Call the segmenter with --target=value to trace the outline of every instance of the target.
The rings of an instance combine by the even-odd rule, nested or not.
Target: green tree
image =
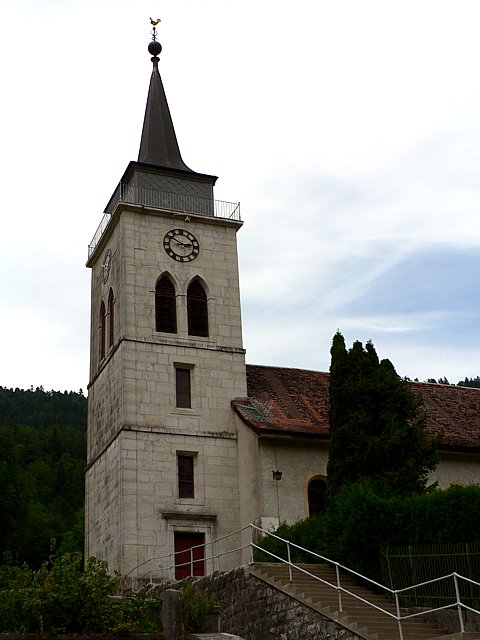
[[[0,556],[7,553],[18,563],[26,562],[32,567],[39,568],[55,548],[71,551],[83,551],[83,527],[81,521],[84,498],[84,486],[86,407],[86,398],[81,393],[46,391],[42,388],[26,390],[0,388],[0,481],[2,488],[0,499]]]
[[[0,484],[1,488],[0,497],[0,553],[9,552],[14,558],[18,550],[18,536],[25,526],[25,519],[28,512],[29,498],[32,488],[28,478],[25,474],[22,465],[22,447],[15,441],[14,434],[10,428],[0,427]]]
[[[333,339],[331,351],[330,386],[330,408],[329,412],[330,430],[329,456],[327,470],[330,496],[343,486],[364,479],[372,479],[381,493],[401,495],[424,491],[427,475],[437,464],[439,439],[431,439],[426,431],[424,415],[421,410],[422,398],[408,387],[408,383],[400,378],[389,360],[379,360],[372,342],[368,342],[365,347],[358,341],[347,351],[343,336],[338,332]]]
[[[459,386],[472,387],[476,388],[480,388],[480,376],[476,376],[475,378],[471,378],[465,377],[464,381],[460,381],[456,384]]]

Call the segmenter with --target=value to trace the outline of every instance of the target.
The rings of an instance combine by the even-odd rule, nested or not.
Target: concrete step
[[[234,635],[227,633],[208,633],[204,634],[193,634],[191,637],[197,640],[244,640],[240,636]]]
[[[435,640],[480,640],[480,632],[460,632],[452,634],[446,635],[435,638]]]
[[[399,640],[398,622],[386,614],[350,595],[342,593],[342,611],[338,611],[339,605],[337,589],[326,584],[298,570],[292,569],[292,582],[290,582],[288,568],[285,564],[256,563],[251,566],[252,574],[336,622],[341,626],[354,632],[366,640]],[[441,640],[447,631],[438,629],[431,624],[421,619],[412,619],[402,623],[404,640]],[[385,610],[394,613],[395,607],[392,601],[381,595],[368,590],[364,585],[358,586],[350,576],[341,573],[340,578],[342,587]],[[337,578],[335,568],[325,565],[299,565],[304,569],[335,585]],[[466,636],[464,640],[472,640]]]

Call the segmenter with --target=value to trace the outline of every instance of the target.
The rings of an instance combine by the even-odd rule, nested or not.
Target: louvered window
[[[194,280],[188,288],[187,295],[188,332],[189,335],[208,337],[208,307],[206,294],[201,284],[198,280]]]
[[[106,347],[106,316],[105,305],[102,300],[100,307],[99,322],[99,354],[100,360],[105,359]]]
[[[176,305],[176,299],[174,286],[168,277],[164,276],[157,282],[155,293],[155,315],[156,331],[160,332],[177,333]]]
[[[113,291],[111,288],[109,292],[108,305],[108,347],[110,348],[113,346],[115,338],[115,301]]]
[[[176,374],[176,406],[180,408],[191,408],[191,369],[187,368],[181,368],[177,367],[175,370]]]

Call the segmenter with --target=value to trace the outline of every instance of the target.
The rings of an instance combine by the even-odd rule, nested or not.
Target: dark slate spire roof
[[[192,172],[190,168],[186,166],[182,159],[164,89],[158,68],[159,54],[162,47],[158,41],[154,40],[149,44],[148,50],[152,55],[153,68],[150,83],[140,146],[138,160],[139,162],[171,169]]]

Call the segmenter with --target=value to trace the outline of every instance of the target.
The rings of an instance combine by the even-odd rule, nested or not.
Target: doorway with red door
[[[174,535],[175,563],[175,579],[181,579],[192,576],[201,576],[205,575],[205,534],[194,532],[182,532],[176,531]]]

